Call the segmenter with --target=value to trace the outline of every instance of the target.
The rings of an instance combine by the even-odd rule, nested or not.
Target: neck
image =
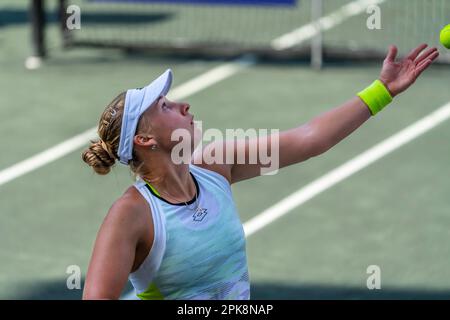
[[[171,160],[169,155],[168,157],[161,154],[152,155],[152,160],[145,161],[151,165],[144,166],[144,170],[145,174],[141,174],[141,178],[151,184],[161,195],[173,197],[179,201],[190,201],[195,195],[196,189],[194,184],[190,176],[188,164],[174,164]]]

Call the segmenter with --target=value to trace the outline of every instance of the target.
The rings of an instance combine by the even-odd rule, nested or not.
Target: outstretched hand
[[[424,52],[422,51],[429,47],[425,44],[421,44],[410,52],[406,57],[399,61],[396,61],[397,51],[398,53],[397,47],[393,45],[389,47],[389,51],[384,61],[380,75],[380,79],[385,85],[393,97],[404,91],[413,84],[422,72],[429,67],[432,63],[439,55],[437,48],[430,48]]]

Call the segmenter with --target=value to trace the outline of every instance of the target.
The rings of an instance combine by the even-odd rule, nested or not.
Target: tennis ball
[[[448,49],[450,49],[450,24],[446,26],[441,30],[440,37],[440,41],[444,47],[445,46]]]

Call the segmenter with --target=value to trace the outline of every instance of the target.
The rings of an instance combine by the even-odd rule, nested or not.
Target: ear
[[[157,143],[157,142],[154,136],[149,134],[138,134],[134,136],[133,140],[134,144],[147,148],[151,148],[154,144],[156,147]]]

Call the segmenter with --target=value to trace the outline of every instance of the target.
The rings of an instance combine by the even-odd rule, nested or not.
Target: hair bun
[[[92,141],[90,147],[82,153],[82,157],[83,161],[93,168],[95,172],[101,175],[105,175],[109,173],[112,167],[115,163],[115,159],[112,155],[108,150],[104,148],[101,140],[96,142]]]

